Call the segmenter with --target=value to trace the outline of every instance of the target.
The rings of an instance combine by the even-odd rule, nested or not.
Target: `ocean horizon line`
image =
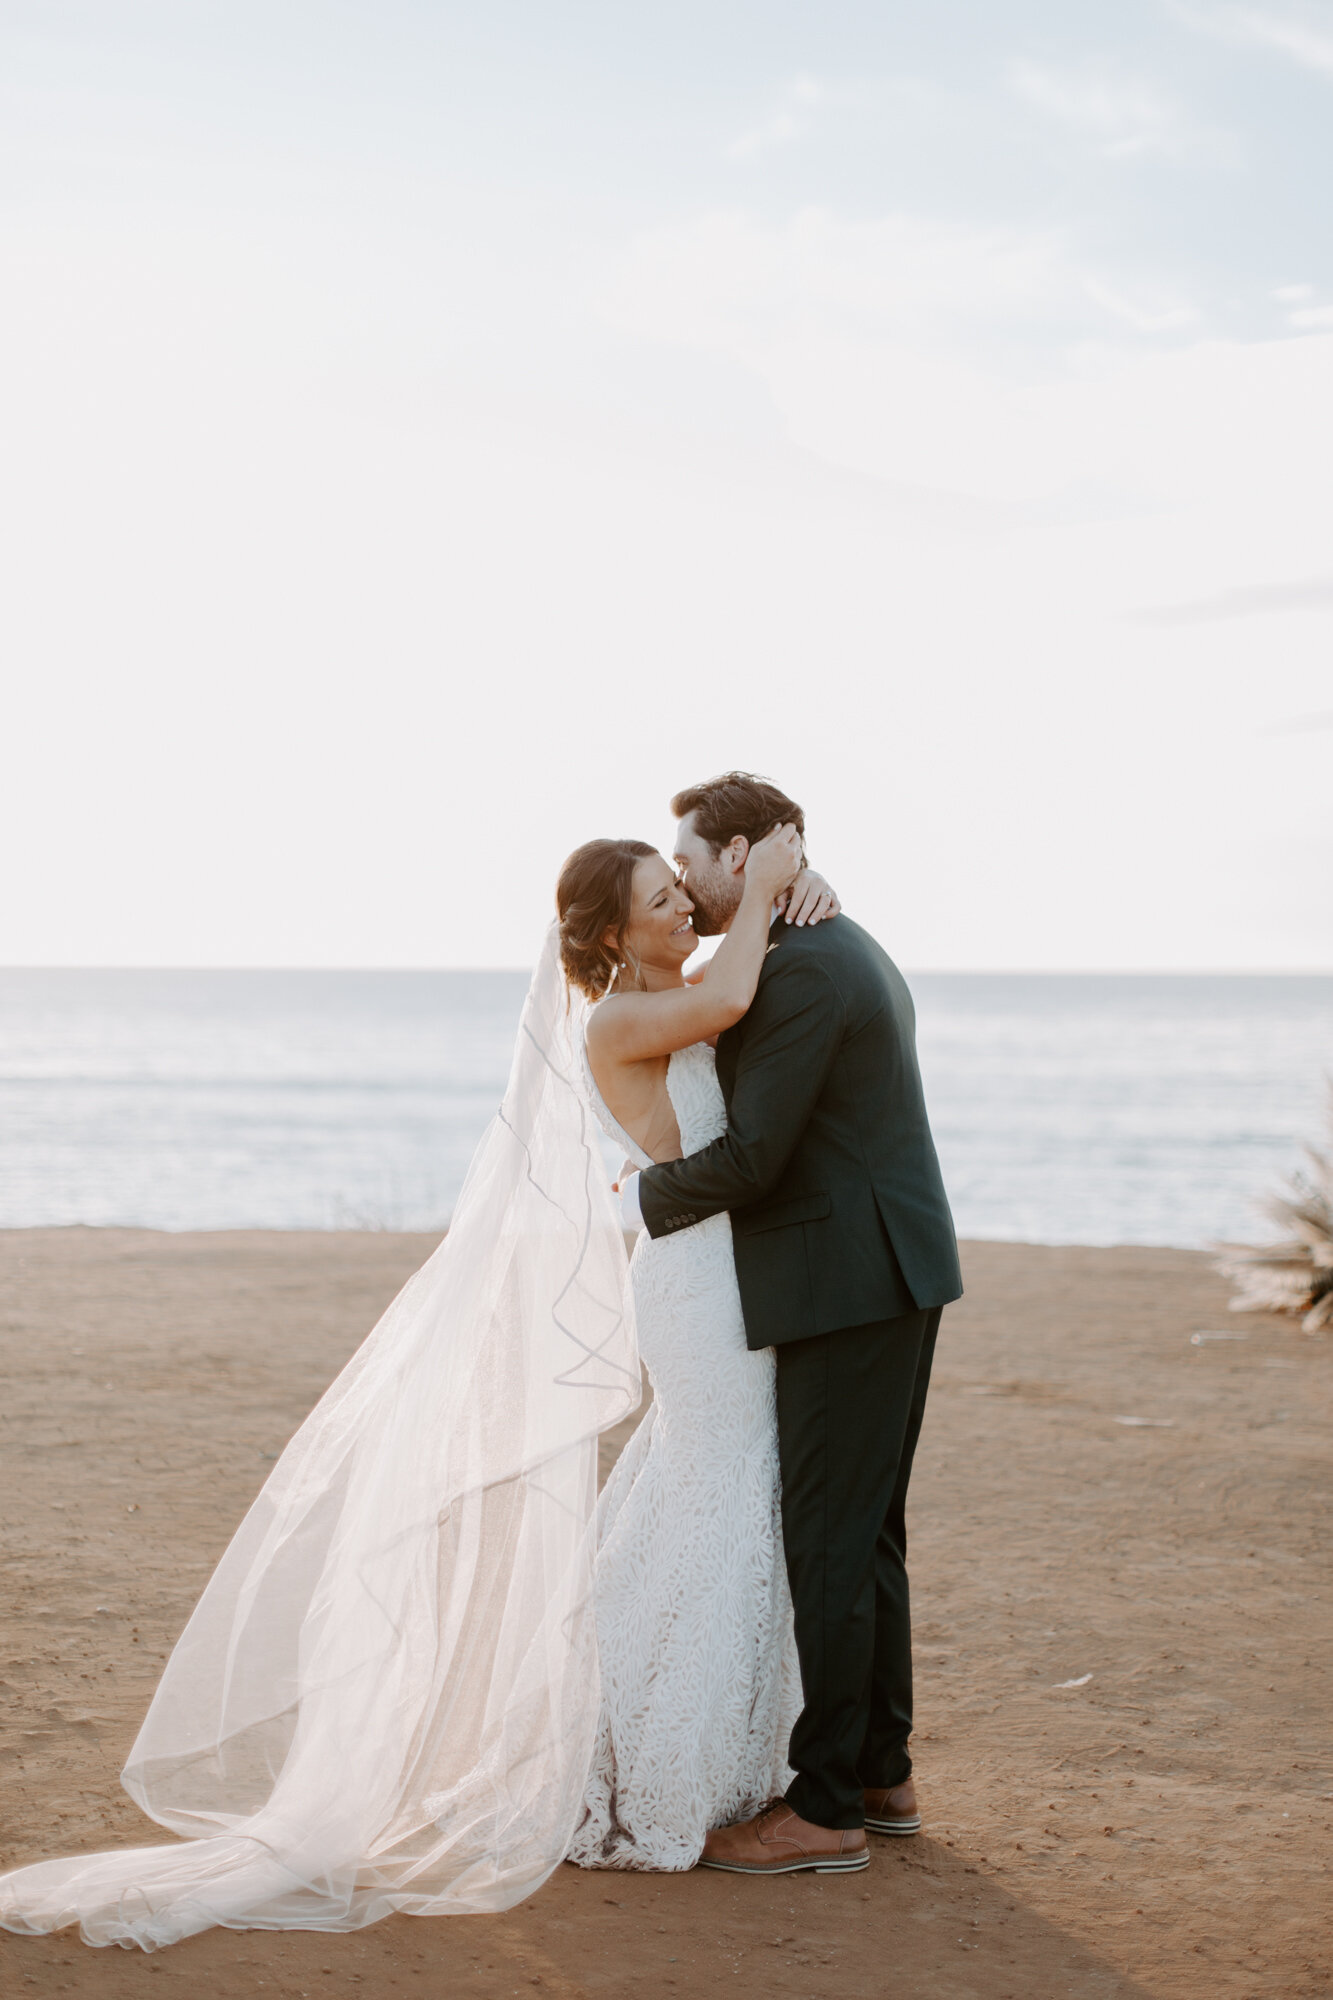
[[[439,965],[395,963],[172,963],[147,961],[128,963],[0,963],[0,973],[49,973],[294,974],[410,974],[428,976],[455,974],[484,976],[532,974],[532,964]],[[1067,978],[1333,978],[1333,965],[1233,966],[1181,966],[1159,965],[1109,966],[963,966],[903,964],[902,971],[907,977]]]

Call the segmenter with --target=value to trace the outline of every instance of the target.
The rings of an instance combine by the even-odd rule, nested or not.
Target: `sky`
[[[560,860],[581,839],[620,832],[670,845],[672,791],[729,765],[769,773],[806,807],[812,857],[902,964],[918,968],[1333,968],[1333,231],[1333,4],[1328,0],[932,0],[753,0],[563,0],[0,0],[0,676],[0,961],[11,964],[522,966],[535,958]]]

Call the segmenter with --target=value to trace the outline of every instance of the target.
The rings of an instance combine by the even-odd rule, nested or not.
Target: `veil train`
[[[392,1913],[496,1912],[531,1894],[563,1858],[580,1813],[600,1706],[592,1596],[597,1436],[637,1407],[640,1382],[624,1245],[595,1131],[578,1084],[575,1052],[584,1002],[567,994],[552,925],[527,997],[504,1101],[476,1151],[446,1239],[405,1287],[290,1442],[217,1567],[168,1662],[122,1777],[141,1809],[184,1841],[37,1863],[0,1877],[0,1926],[43,1933],[77,1921],[87,1943],[156,1949],[207,1927],[352,1930]]]

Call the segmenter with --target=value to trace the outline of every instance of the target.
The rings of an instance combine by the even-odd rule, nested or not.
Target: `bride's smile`
[[[683,962],[698,948],[699,939],[693,923],[694,904],[670,864],[659,854],[654,853],[639,860],[633,872],[630,918],[619,941],[622,969],[617,978],[618,987],[637,986],[650,991],[681,984]],[[615,949],[614,935],[606,941]]]

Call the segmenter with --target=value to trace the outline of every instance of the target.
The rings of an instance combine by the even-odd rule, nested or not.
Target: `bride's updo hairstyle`
[[[623,839],[594,839],[575,850],[564,863],[555,889],[562,965],[568,984],[593,1001],[602,999],[624,959],[624,938],[631,918],[633,877],[637,862],[658,852],[647,842]],[[614,944],[604,942],[608,930],[613,934]]]

